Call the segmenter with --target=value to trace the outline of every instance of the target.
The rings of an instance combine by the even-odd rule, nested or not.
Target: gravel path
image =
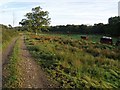
[[[24,42],[24,38],[22,37],[20,41],[21,41],[21,53],[20,57],[22,58],[22,62],[21,60],[20,66],[22,70],[22,75],[21,80],[23,81],[22,88],[51,88],[55,86],[51,84],[50,81],[48,81],[46,74],[42,71],[41,67],[37,64],[31,56],[29,52],[26,47],[26,46]]]

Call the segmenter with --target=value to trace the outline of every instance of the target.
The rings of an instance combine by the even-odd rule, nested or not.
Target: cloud
[[[43,3],[37,2],[10,2],[0,5],[0,10],[4,10],[5,12],[5,10],[10,11],[8,10],[13,10],[18,9],[16,10],[20,9],[24,9],[24,10],[28,8],[31,8],[36,5],[41,5]]]
[[[118,14],[117,5],[118,7],[118,1],[120,0],[9,0],[3,0],[1,5],[0,6],[0,13],[3,12],[1,15],[1,17],[6,17],[8,18],[5,13],[7,13],[8,12],[10,16],[9,17],[11,20],[9,19],[5,21],[0,21],[0,23],[9,22],[11,23],[12,22],[12,13],[11,16],[9,12],[13,12],[14,10],[15,15],[16,19],[15,17],[16,25],[17,25],[19,20],[20,21],[23,18],[26,13],[31,11],[31,8],[38,6],[40,6],[44,9],[42,10],[46,10],[50,13],[49,15],[51,19],[51,25],[64,24],[80,24],[84,23],[89,24],[104,22],[102,23],[107,23],[108,18],[112,16],[117,16]]]

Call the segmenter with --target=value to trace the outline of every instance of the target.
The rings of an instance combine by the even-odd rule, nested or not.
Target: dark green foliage
[[[57,33],[61,34],[59,33],[65,34],[69,34],[67,35],[74,34],[96,34],[101,35],[116,36],[120,36],[120,30],[119,32],[120,28],[120,17],[119,16],[117,17],[113,17],[109,18],[108,22],[110,23],[106,24],[101,23],[95,24],[92,26],[82,25],[84,24],[80,25],[66,25],[52,26],[51,27],[49,31],[53,33]]]

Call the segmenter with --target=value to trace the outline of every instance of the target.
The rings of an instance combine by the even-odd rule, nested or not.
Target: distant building
[[[120,0],[118,3],[118,16],[120,16]]]

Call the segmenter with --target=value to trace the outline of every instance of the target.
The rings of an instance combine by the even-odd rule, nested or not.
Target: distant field
[[[55,36],[61,36],[67,38],[80,39],[81,39],[81,36],[83,35],[73,34],[68,35],[66,34],[44,34],[42,35]],[[100,42],[100,38],[104,35],[86,35],[88,36],[90,41],[96,42]],[[113,41],[113,43],[116,43],[117,39],[118,38],[112,37]],[[84,33],[84,35],[85,35],[85,34]]]
[[[33,57],[37,59],[36,60],[48,73],[54,80],[60,83],[60,87],[67,88],[114,88],[120,88],[120,52],[119,47],[98,43],[99,42],[94,43],[90,41],[82,40],[80,39],[80,35],[73,35],[69,36],[65,35],[57,35],[41,34],[38,36],[37,36],[33,34],[32,35],[28,35],[25,37],[25,41],[28,48]],[[93,41],[99,41],[99,38],[102,36],[91,35],[88,37],[92,38]]]

